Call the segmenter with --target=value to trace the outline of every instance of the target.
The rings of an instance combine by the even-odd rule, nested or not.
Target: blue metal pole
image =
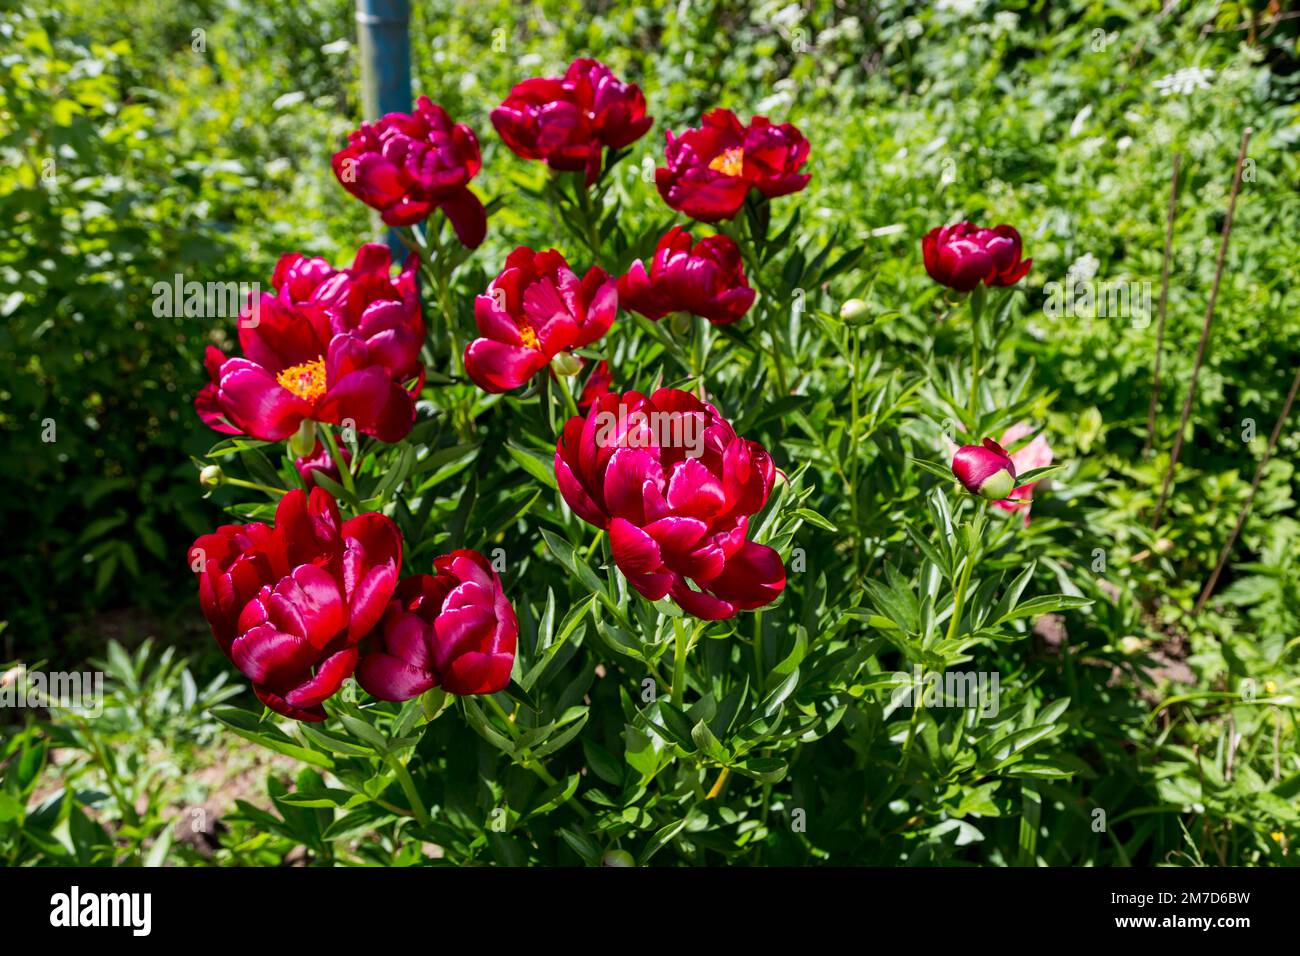
[[[409,28],[410,10],[409,0],[357,0],[356,13],[360,53],[364,120],[374,121],[391,112],[409,112],[412,104]],[[387,231],[387,243],[396,261],[404,260],[407,251],[394,230]]]

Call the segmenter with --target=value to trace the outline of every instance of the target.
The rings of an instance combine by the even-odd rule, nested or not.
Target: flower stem
[[[548,786],[558,786],[558,781],[549,771],[542,762],[533,758],[526,747],[521,754],[520,765],[531,771]],[[488,694],[484,697],[497,715],[501,718],[512,741],[517,742],[519,738],[519,731],[514,722],[493,694]],[[575,811],[581,817],[585,818],[590,815],[588,810],[572,796],[567,798],[567,802],[571,802]]]
[[[282,496],[286,494],[286,490],[276,488],[262,484],[228,476],[224,476],[221,480],[221,484],[235,486],[263,492],[275,496]]]
[[[686,667],[687,657],[703,629],[704,622],[700,622],[693,631],[689,631],[685,621],[680,618],[673,618],[675,649],[671,690],[671,702],[680,708],[684,708],[684,701],[687,688]]]
[[[425,806],[406,767],[396,754],[389,754],[386,759],[393,770],[402,789],[408,801],[411,805],[412,813],[419,824],[428,825],[431,821]]]
[[[581,181],[582,174],[578,172],[575,176],[575,192],[577,199],[577,208],[579,208],[584,240],[588,246],[592,255],[594,264],[600,265],[601,253],[601,243],[598,231],[597,214],[585,183]]]
[[[457,377],[460,373],[460,355],[455,324],[455,314],[450,294],[451,270],[446,267],[446,256],[441,237],[441,221],[434,227],[430,227],[428,231],[436,258],[433,266],[430,271],[434,278],[436,295],[445,319],[449,345],[449,363],[452,376]]]
[[[850,393],[851,417],[850,430],[848,434],[850,448],[857,448],[856,444],[859,427],[859,400],[860,334],[859,329],[855,326],[848,329],[851,342]],[[861,559],[863,551],[863,537],[859,519],[859,495],[857,477],[859,456],[851,453],[848,464],[848,495],[855,538],[853,552],[853,566],[855,574],[861,569]]]
[[[340,453],[338,442],[331,428],[327,426],[319,429],[320,434],[329,451],[332,460],[337,468],[345,488],[350,494],[355,495],[356,491],[351,469],[347,467]]]
[[[978,339],[978,332],[976,331],[972,339],[971,372],[971,379],[968,409],[968,417],[970,421],[972,430],[976,430],[978,426],[978,393],[980,353]]]
[[[562,394],[564,402],[563,403],[569,417],[582,417],[574,398],[568,382],[567,376],[556,375],[555,378],[559,385],[559,390]]]
[[[954,606],[945,640],[950,643],[956,636],[960,619],[962,614],[965,596],[975,558],[975,554],[968,554],[964,564],[954,597]]]
[[[954,606],[945,639],[950,643],[957,635],[958,627],[973,566],[978,556],[981,539],[985,521],[985,515],[983,511],[978,511],[973,521],[973,530],[974,548],[968,553],[960,575],[954,595]]]

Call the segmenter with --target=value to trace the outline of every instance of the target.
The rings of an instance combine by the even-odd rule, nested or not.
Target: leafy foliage
[[[268,719],[217,678],[203,692],[173,652],[107,650],[111,702],[96,721],[30,720],[0,745],[0,851],[8,862],[201,863],[205,858],[173,841],[166,821],[193,744],[247,740],[286,760],[227,816],[216,863],[277,863],[297,852],[318,863],[618,864],[1293,864],[1298,783],[1295,426],[1284,429],[1223,585],[1202,615],[1190,611],[1246,492],[1300,354],[1291,291],[1297,257],[1296,27],[1238,32],[1250,5],[1015,4],[967,17],[962,5],[715,3],[678,7],[484,3],[417,10],[412,39],[419,87],[480,134],[490,236],[429,311],[440,368],[472,325],[472,301],[515,244],[550,245],[616,273],[649,254],[671,217],[652,185],[663,129],[682,130],[715,104],[796,123],[813,144],[809,190],[748,212],[734,227],[756,256],[747,266],[760,302],[740,326],[673,331],[625,312],[588,358],[608,358],[620,388],[703,381],[740,433],[765,444],[784,473],[752,536],[782,553],[791,581],[778,605],[708,628],[630,593],[603,540],[564,507],[550,471],[560,398],[551,388],[500,398],[446,376],[430,376],[415,431],[396,451],[362,444],[354,488],[323,482],[351,510],[384,509],[404,532],[408,574],[454,547],[501,548],[522,634],[512,684],[499,696],[377,704],[349,684],[322,726]],[[0,505],[14,540],[0,571],[32,597],[7,613],[13,657],[79,660],[49,641],[63,612],[188,595],[183,545],[218,519],[195,485],[187,454],[270,488],[299,485],[282,447],[203,434],[189,407],[217,321],[152,315],[151,288],[174,274],[265,282],[278,253],[294,248],[342,264],[371,226],[330,178],[327,159],[357,115],[345,2],[248,6],[237,2],[161,4],[139,37],[118,40],[97,3],[2,19],[0,211],[13,226],[0,245],[5,460],[23,463],[26,488]],[[587,211],[539,166],[518,161],[491,133],[486,114],[522,76],[554,72],[587,51],[645,89],[656,128],[607,169]],[[960,217],[1018,224],[1035,265],[1026,281],[988,306],[978,413],[968,414],[970,322],[921,269],[918,236]],[[1183,152],[1155,455],[1143,457],[1155,323],[1125,318],[1053,318],[1043,303],[1085,256],[1099,279],[1158,284],[1172,152]],[[1022,421],[1045,433],[1064,466],[1036,491],[1030,524],[959,497],[947,471],[948,441],[999,435]],[[1255,128],[1210,350],[1165,524],[1150,527],[1210,287],[1240,125]],[[997,705],[928,703],[916,675],[997,674]],[[223,487],[212,497],[242,521],[269,517],[273,504]],[[1155,82],[1191,65],[1214,71],[1206,88],[1165,96]],[[869,306],[862,325],[840,321],[840,304],[858,296]]]

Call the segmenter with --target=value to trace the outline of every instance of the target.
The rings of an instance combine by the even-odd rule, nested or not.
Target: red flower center
[[[722,152],[709,163],[709,168],[728,176],[738,177],[742,175],[744,163],[744,151],[742,147],[732,147]]]
[[[278,373],[277,380],[280,385],[295,395],[311,403],[323,396],[326,390],[326,371],[324,358],[319,358],[312,361],[288,367]]]

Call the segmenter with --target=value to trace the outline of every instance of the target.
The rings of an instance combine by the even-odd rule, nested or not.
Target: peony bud
[[[601,867],[633,867],[636,865],[635,860],[631,854],[626,850],[614,849],[606,852],[603,856],[601,862]]]
[[[693,319],[692,314],[684,311],[678,311],[671,314],[669,322],[672,332],[679,337],[689,333],[693,323]]]
[[[576,375],[583,368],[583,362],[581,358],[570,351],[564,350],[556,354],[551,361],[551,367],[555,374],[559,376],[568,377]]]
[[[954,456],[951,466],[952,472],[968,491],[989,500],[1003,500],[1015,489],[1016,470],[1014,462],[1004,449],[991,439],[985,438],[982,445],[963,445]]]
[[[1132,656],[1141,652],[1145,649],[1146,643],[1142,638],[1130,635],[1122,638],[1119,645],[1121,650],[1125,655]]]
[[[866,321],[869,317],[869,306],[864,300],[857,298],[846,300],[842,305],[840,311],[840,318],[849,325],[857,325]]]
[[[212,464],[204,467],[200,473],[199,479],[201,487],[210,489],[218,487],[224,480],[224,475],[223,471],[219,465]]]
[[[289,438],[289,450],[294,457],[309,457],[314,451],[317,443],[315,423],[310,419],[304,419],[295,433]]]

